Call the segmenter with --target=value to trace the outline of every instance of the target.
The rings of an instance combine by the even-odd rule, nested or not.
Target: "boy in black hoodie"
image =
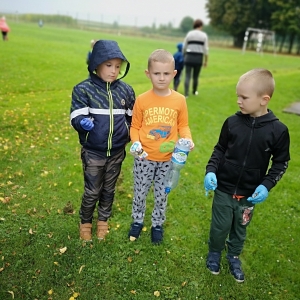
[[[103,240],[108,232],[108,225],[107,221],[111,215],[116,183],[121,170],[121,166],[125,156],[125,146],[130,140],[129,132],[132,116],[132,111],[135,100],[135,93],[131,86],[120,80],[128,73],[130,65],[118,46],[117,42],[108,40],[99,40],[94,45],[88,68],[90,77],[76,85],[73,89],[70,114],[71,124],[78,133],[81,149],[81,155],[84,177],[84,191],[80,211],[80,238],[86,241],[92,241],[92,222],[94,209],[98,201],[97,239]]]
[[[275,87],[275,82],[270,71],[263,69],[253,69],[241,76],[236,87],[237,101],[240,111],[226,119],[221,130],[220,136],[206,167],[206,173],[204,184],[206,191],[214,190],[214,196],[212,208],[212,216],[209,240],[209,252],[207,258],[206,265],[210,272],[215,275],[219,274],[220,268],[221,253],[226,244],[228,260],[230,271],[237,282],[244,282],[244,276],[239,258],[246,238],[246,229],[252,218],[255,205],[264,201],[267,197],[269,192],[277,183],[286,171],[290,158],[289,149],[290,141],[288,128],[267,108]],[[271,159],[271,167],[268,166]]]

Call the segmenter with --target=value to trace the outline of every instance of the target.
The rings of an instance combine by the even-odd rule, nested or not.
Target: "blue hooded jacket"
[[[71,124],[78,133],[80,143],[84,148],[95,151],[104,157],[112,156],[124,149],[126,145],[130,140],[129,129],[131,124],[132,112],[135,100],[135,94],[133,88],[120,79],[125,77],[129,71],[130,65],[118,46],[117,42],[108,40],[100,40],[95,43],[88,68],[91,77],[83,81],[78,84],[73,88],[70,115]],[[118,78],[112,82],[105,82],[95,73],[96,67],[106,61],[115,58],[119,58],[123,61],[121,67]],[[84,118],[92,118],[95,127],[90,131],[86,131],[81,127],[80,122]]]
[[[172,56],[174,56],[175,64],[175,70],[180,71],[184,68],[184,58],[182,50],[183,48],[183,43],[178,43],[177,46],[178,51]]]

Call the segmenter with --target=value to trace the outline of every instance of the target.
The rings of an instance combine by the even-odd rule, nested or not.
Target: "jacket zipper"
[[[110,88],[110,83],[107,83],[107,88],[109,103],[109,107],[110,115],[109,120],[110,124],[109,126],[108,143],[107,156],[110,156],[110,151],[112,147],[112,137],[114,128],[114,124],[113,107],[113,101],[112,94]]]
[[[239,184],[242,174],[244,170],[248,155],[250,148],[250,147],[252,140],[254,128],[255,122],[255,118],[254,118],[251,125],[252,127],[251,126],[251,131],[248,144],[247,147],[247,149],[245,157],[243,163],[242,168],[240,172],[238,180],[235,187],[234,196],[233,194],[234,198],[236,196],[237,188]]]

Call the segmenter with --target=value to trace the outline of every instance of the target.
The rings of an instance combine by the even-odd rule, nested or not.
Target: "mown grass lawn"
[[[128,154],[124,162],[118,183],[112,217],[109,222],[110,232],[105,242],[85,244],[78,239],[79,209],[83,187],[79,145],[76,132],[69,125],[69,111],[72,87],[87,76],[85,60],[91,38],[117,40],[131,64],[131,69],[125,81],[132,85],[138,94],[150,88],[150,83],[144,74],[149,54],[156,48],[164,48],[174,53],[178,41],[158,40],[46,26],[40,29],[36,24],[11,23],[9,41],[1,44],[0,107],[0,299],[60,299],[108,300],[115,299],[194,299],[213,300],[300,299],[299,248],[300,205],[298,199],[300,157],[299,153],[300,129],[300,116],[283,113],[283,109],[300,98],[300,78],[299,57],[261,55],[251,52],[242,55],[240,50],[224,49],[211,47],[208,67],[202,71],[198,96],[189,96],[188,101],[190,125],[196,147],[189,157],[178,187],[169,196],[164,242],[159,246],[153,246],[150,241],[150,217],[153,204],[153,194],[148,195],[146,229],[139,240],[133,243],[128,241],[127,236],[131,218],[132,184],[133,180],[132,171],[133,158]],[[246,278],[245,284],[237,284],[229,272],[224,258],[220,276],[212,276],[205,267],[212,195],[205,197],[203,182],[205,165],[218,138],[220,128],[225,118],[239,109],[236,104],[235,85],[240,75],[250,69],[264,66],[272,71],[276,81],[276,90],[269,107],[289,127],[291,138],[291,161],[286,174],[270,194],[266,202],[257,206],[255,216],[249,228],[244,251],[241,257]],[[178,91],[183,92],[183,83]]]

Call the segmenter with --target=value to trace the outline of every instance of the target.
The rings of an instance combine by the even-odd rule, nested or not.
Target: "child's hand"
[[[195,145],[194,145],[193,141],[189,138],[180,138],[179,142],[182,140],[184,144],[187,144],[188,141],[190,147],[189,151],[192,151],[193,150]]]
[[[210,190],[214,190],[213,191],[217,188],[217,179],[215,173],[211,172],[208,172],[205,177],[204,181],[204,185],[206,193],[206,197],[208,195],[208,191]]]
[[[192,151],[193,150],[195,146],[192,140],[191,139],[187,139],[190,143],[190,151]]]
[[[253,192],[252,197],[249,197],[246,199],[254,204],[260,203],[264,201],[265,201],[268,196],[268,192],[267,188],[263,185],[259,185],[256,189],[254,193]]]
[[[141,151],[142,150],[142,146],[140,142],[139,141],[135,141],[137,142],[134,142],[130,148],[130,152],[133,156],[134,155]]]
[[[148,156],[148,155],[142,148],[142,146],[140,142],[139,141],[135,141],[137,142],[134,142],[130,148],[130,153],[137,158],[142,159]]]
[[[89,131],[93,129],[94,125],[94,124],[92,120],[93,119],[87,118],[85,118],[81,120],[80,123],[81,126],[84,130]]]

